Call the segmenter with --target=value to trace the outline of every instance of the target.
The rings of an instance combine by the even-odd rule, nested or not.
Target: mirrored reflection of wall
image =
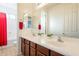
[[[56,34],[61,34],[61,36],[64,32],[64,35],[68,36],[79,37],[78,34],[79,36],[79,4],[59,4],[55,6],[50,8],[46,11],[48,11],[48,20],[46,21],[48,21],[47,25],[48,23],[47,28],[47,33]]]

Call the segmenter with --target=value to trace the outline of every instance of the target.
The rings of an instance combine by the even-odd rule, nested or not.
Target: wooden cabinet
[[[42,46],[38,45],[37,46],[37,50],[43,54],[47,56],[49,56],[49,49],[46,48]]]
[[[45,56],[45,55],[38,51],[37,52],[37,56]]]
[[[34,48],[36,48],[36,44],[32,42],[30,42],[30,46]]]
[[[21,38],[21,49],[22,55],[29,56],[29,41],[23,38]]]
[[[54,51],[50,51],[50,55],[53,56],[63,56],[63,55],[59,53]]]
[[[26,39],[24,43],[25,43],[24,55],[27,56],[31,55],[30,54],[30,47],[29,43],[31,43],[27,40]]]
[[[36,54],[36,49],[35,49],[31,47],[30,48],[30,56],[35,56]]]
[[[27,44],[25,44],[24,54],[25,56],[29,56],[30,55],[29,50],[30,52],[29,45]]]
[[[27,40],[28,39],[21,38],[21,51],[24,56],[63,56],[63,55],[59,53],[44,47],[40,45],[39,45]]]
[[[24,39],[21,39],[21,50],[23,56],[24,54]]]
[[[30,56],[35,56],[36,54],[36,44],[32,42],[30,42]]]
[[[24,43],[29,45],[30,42],[27,40],[26,39]]]

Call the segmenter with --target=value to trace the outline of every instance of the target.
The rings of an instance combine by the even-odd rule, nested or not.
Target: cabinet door
[[[24,43],[29,45],[29,42],[26,38]]]
[[[53,51],[51,51],[50,54],[52,56],[63,56],[63,55],[57,52]]]
[[[30,55],[29,50],[30,52],[29,47],[29,45],[27,44],[25,44],[25,50],[24,48],[25,53],[24,51],[25,54],[23,55],[28,56]]]
[[[37,56],[45,56],[45,55],[38,51],[37,52]]]
[[[21,39],[21,50],[23,56],[24,54],[24,39]]]
[[[42,46],[38,45],[37,46],[37,50],[44,54],[44,55],[49,56],[49,49],[46,48]]]
[[[30,56],[35,56],[36,54],[36,49],[35,49],[31,47],[30,48]]]
[[[30,42],[30,46],[34,48],[36,48],[36,44],[32,42]]]

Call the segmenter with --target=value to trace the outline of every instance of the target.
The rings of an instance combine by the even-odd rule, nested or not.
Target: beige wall
[[[18,18],[21,19],[22,19],[24,14],[28,12],[31,13],[35,8],[35,4],[33,3],[18,3]]]
[[[21,20],[19,19],[23,19],[23,15],[28,12],[26,12],[28,9],[29,14],[32,18],[32,21],[33,25],[32,23],[33,27],[33,28],[37,29],[39,21],[38,16],[40,12],[40,10],[36,10],[36,6],[35,3],[25,3],[27,4],[23,3],[18,3],[18,18],[20,22]]]

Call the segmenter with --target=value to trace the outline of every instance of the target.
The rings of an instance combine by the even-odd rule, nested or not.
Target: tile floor
[[[9,43],[9,45],[0,47],[0,56],[17,56],[18,49],[17,48],[17,44],[13,44]]]

